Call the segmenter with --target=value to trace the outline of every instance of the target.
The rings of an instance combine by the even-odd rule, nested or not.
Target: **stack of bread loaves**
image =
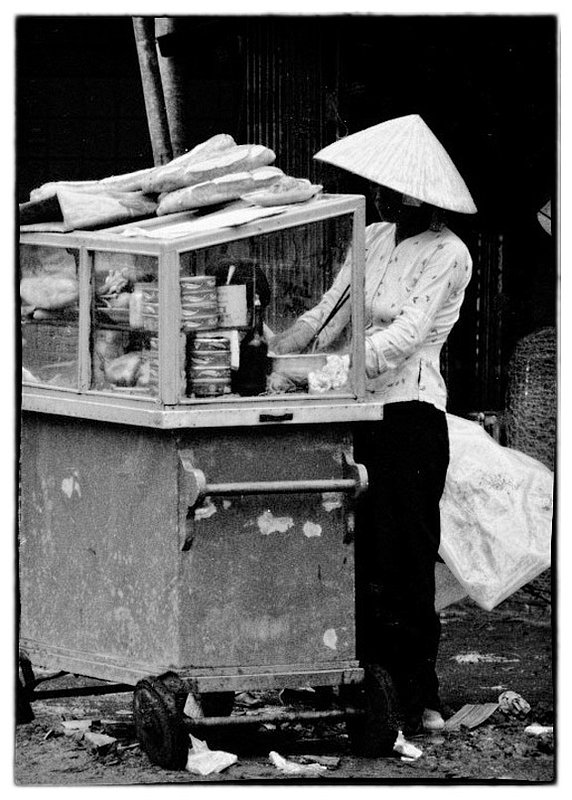
[[[100,180],[76,181],[61,181],[46,183],[31,192],[29,200],[39,202],[55,196],[58,191],[66,189],[89,195],[109,195],[123,200],[128,197],[140,197],[159,202],[153,207],[158,216],[215,205],[243,198],[257,205],[272,205],[302,202],[311,198],[323,188],[319,185],[313,185],[307,180],[285,175],[282,169],[274,165],[276,156],[273,150],[261,144],[237,144],[231,134],[219,133],[198,144],[189,151],[166,164],[125,174],[110,176]]]

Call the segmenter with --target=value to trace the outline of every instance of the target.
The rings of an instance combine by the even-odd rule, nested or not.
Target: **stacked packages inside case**
[[[180,278],[181,292],[181,321],[183,331],[188,332],[199,329],[212,329],[217,327],[219,319],[219,313],[216,288],[216,278],[212,276],[194,276]]]
[[[190,350],[187,393],[198,397],[215,396],[231,392],[231,361],[230,340],[226,337],[209,334],[196,334],[191,341]]]

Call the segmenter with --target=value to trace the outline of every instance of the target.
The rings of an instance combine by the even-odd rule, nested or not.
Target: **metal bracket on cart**
[[[221,483],[208,483],[204,472],[194,465],[191,452],[182,450],[180,454],[180,460],[185,475],[187,503],[190,509],[200,504],[208,496],[254,495],[337,492],[345,493],[355,498],[364,493],[368,486],[367,470],[364,465],[356,463],[347,451],[342,451],[342,478],[333,479],[311,480],[252,481]]]

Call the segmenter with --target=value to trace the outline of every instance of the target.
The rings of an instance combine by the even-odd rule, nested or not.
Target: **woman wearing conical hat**
[[[435,610],[435,570],[440,538],[439,505],[450,457],[446,417],[446,387],[440,372],[439,353],[458,317],[473,265],[466,245],[445,225],[445,211],[475,214],[476,208],[465,183],[442,145],[417,114],[390,120],[339,140],[317,153],[316,158],[368,179],[381,221],[366,228],[365,336],[368,389],[384,400],[384,420],[358,427],[354,455],[368,470],[370,487],[360,513],[356,545],[358,613],[357,623],[358,655],[364,663],[380,665],[391,675],[400,701],[402,726],[410,732],[418,729],[437,730],[443,726],[435,665],[441,628]],[[308,344],[350,282],[349,258],[318,306],[302,315],[293,326],[270,342],[271,349],[277,353],[299,352]],[[348,325],[351,311],[347,302],[318,337],[318,349],[331,346]]]

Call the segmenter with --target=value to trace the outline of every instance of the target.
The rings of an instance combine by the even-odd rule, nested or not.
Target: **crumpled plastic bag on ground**
[[[422,750],[406,740],[400,730],[393,747],[394,752],[398,753],[403,761],[415,761],[423,754]]]
[[[286,774],[295,775],[318,776],[328,771],[328,767],[319,763],[302,764],[286,759],[275,751],[270,751],[269,756],[270,761],[278,770]]]
[[[518,451],[500,445],[477,423],[447,414],[450,443],[450,461],[445,488],[441,501],[441,544],[439,553],[453,574],[474,601],[485,610],[490,610],[551,566],[551,557],[553,473],[539,461]]]
[[[526,734],[534,736],[548,736],[553,735],[553,725],[545,726],[535,723],[526,727],[524,731]]]
[[[203,776],[215,773],[219,773],[238,761],[237,755],[223,751],[212,751],[205,742],[196,738],[191,734],[189,734],[192,746],[189,753],[185,769],[189,772]]]
[[[506,690],[498,696],[499,708],[502,713],[508,716],[513,716],[521,719],[527,716],[531,710],[530,704],[519,694],[510,690]]]

